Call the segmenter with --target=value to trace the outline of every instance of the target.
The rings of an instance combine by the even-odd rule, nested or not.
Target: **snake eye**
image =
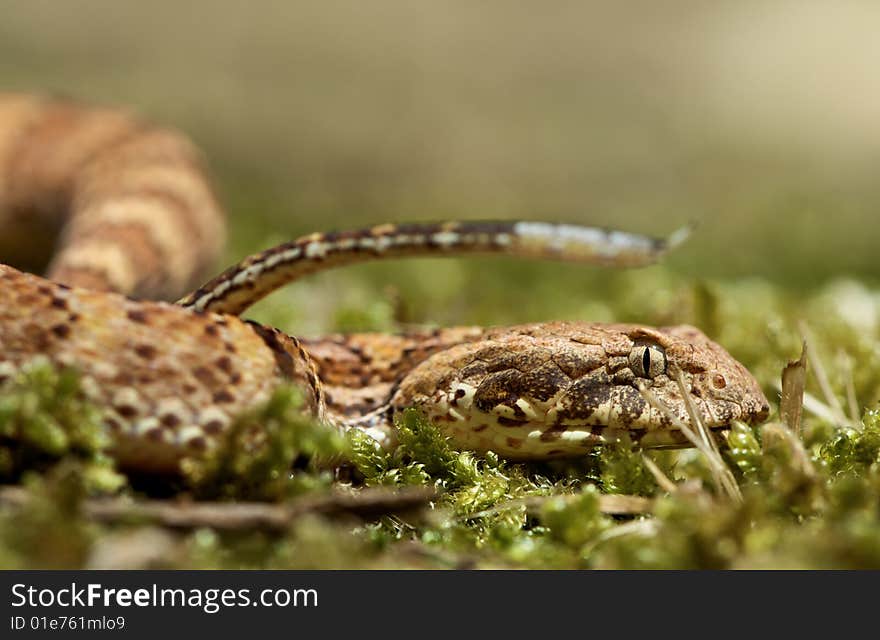
[[[630,354],[629,362],[631,370],[639,377],[652,379],[661,374],[666,373],[667,363],[667,359],[664,351],[660,346],[653,344],[641,344],[634,347]]]

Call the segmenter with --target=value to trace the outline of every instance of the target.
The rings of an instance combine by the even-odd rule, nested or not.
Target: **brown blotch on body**
[[[578,350],[571,350],[553,354],[552,359],[562,372],[566,374],[571,380],[576,380],[603,366],[606,361],[604,354],[600,348],[588,349],[590,348],[585,348]]]
[[[34,349],[38,351],[44,351],[48,349],[52,341],[51,334],[35,323],[28,323],[23,329],[24,335],[28,342],[30,342]]]
[[[523,419],[513,419],[502,416],[497,418],[497,423],[502,426],[509,427],[521,427],[527,424],[530,421]]]
[[[206,433],[214,435],[219,434],[223,429],[223,423],[219,420],[211,420],[205,424],[202,428]]]
[[[186,443],[187,448],[195,451],[202,452],[207,449],[207,440],[200,436],[193,438]]]
[[[66,338],[70,336],[71,330],[69,326],[65,324],[57,324],[50,328],[51,332],[60,338]]]
[[[213,396],[213,401],[218,404],[225,403],[230,403],[235,402],[235,397],[232,393],[227,390],[223,390],[216,392]]]
[[[620,415],[626,424],[638,418],[647,408],[647,403],[642,397],[638,390],[631,387],[617,387],[613,395],[615,400],[614,404],[620,407]]]
[[[231,359],[227,356],[222,356],[216,359],[215,363],[218,368],[227,374],[231,375],[233,372],[233,365]]]
[[[629,436],[631,440],[634,444],[638,444],[645,435],[647,430],[644,428],[636,428],[632,427],[627,430]]]
[[[280,332],[251,321],[247,320],[252,329],[263,341],[273,354],[278,368],[284,377],[291,378],[295,377],[296,367],[292,356],[285,348],[279,336]],[[303,352],[300,344],[295,339],[288,337],[295,347],[299,349],[299,355],[302,357]]]
[[[171,428],[175,427],[180,425],[182,421],[178,415],[172,413],[168,413],[160,416],[160,422],[163,426]]]
[[[521,374],[517,371],[504,371],[487,376],[478,387],[474,395],[474,405],[479,411],[490,412],[498,405],[513,406],[520,395],[520,386],[519,381]]]
[[[210,370],[203,366],[199,366],[193,369],[193,376],[207,387],[215,386],[218,382],[216,376]]]
[[[135,386],[136,378],[130,371],[126,370],[122,370],[117,372],[117,373],[112,379],[113,384],[121,387],[125,386],[130,387]]]
[[[585,420],[590,418],[598,408],[607,404],[612,400],[612,388],[606,376],[589,376],[581,379],[571,386],[561,400],[562,407],[558,414],[559,419]]]
[[[137,408],[131,405],[120,405],[115,407],[114,407],[119,415],[125,418],[132,418],[138,415],[138,411]]]
[[[134,347],[135,353],[140,357],[146,359],[153,359],[157,354],[156,348],[151,345],[147,344],[139,344]]]
[[[147,314],[143,311],[139,309],[129,309],[126,314],[129,319],[135,322],[143,324],[147,324],[148,320]]]
[[[554,425],[542,433],[539,438],[541,442],[552,442],[561,439],[562,435],[567,429],[567,427],[560,425]]]

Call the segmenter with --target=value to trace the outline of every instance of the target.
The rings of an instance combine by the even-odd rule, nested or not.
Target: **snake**
[[[225,214],[214,193],[204,158],[185,134],[150,123],[125,110],[30,94],[0,94],[0,319],[0,386],[36,358],[79,372],[83,394],[100,410],[118,468],[141,473],[179,475],[183,459],[207,454],[228,434],[238,415],[267,401],[282,384],[301,389],[303,414],[340,430],[360,429],[383,447],[394,447],[400,413],[415,407],[458,449],[528,461],[582,456],[597,446],[627,438],[643,448],[686,445],[678,421],[689,422],[688,403],[697,407],[707,428],[719,431],[737,420],[753,425],[766,419],[770,405],[750,371],[696,327],[574,321],[533,323],[507,327],[455,327],[300,338],[240,316],[255,302],[307,274],[368,260],[494,254],[632,268],[654,263],[685,238],[686,229],[663,238],[578,225],[520,220],[385,224],[357,230],[311,234],[250,256],[208,279],[226,238]],[[668,410],[645,401],[645,388]]]

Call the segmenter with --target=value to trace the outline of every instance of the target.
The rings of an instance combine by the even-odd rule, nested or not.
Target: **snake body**
[[[248,306],[284,284],[316,270],[366,260],[409,256],[496,253],[628,266],[651,263],[682,238],[656,239],[621,232],[535,222],[458,222],[380,226],[353,232],[314,234],[246,258],[174,304],[126,297],[169,297],[196,282],[223,242],[222,216],[193,146],[180,134],[156,128],[120,112],[22,96],[0,97],[0,229],[29,231],[0,246],[9,256],[36,229],[59,230],[61,241],[46,279],[0,264],[0,383],[37,356],[81,372],[84,392],[102,410],[120,467],[144,472],[177,473],[181,459],[207,450],[222,438],[237,415],[266,400],[277,386],[293,382],[304,391],[303,411],[339,428],[362,428],[387,447],[393,445],[395,416],[408,407],[418,407],[462,449],[497,452],[513,459],[541,459],[576,455],[625,434],[646,447],[684,442],[669,416],[648,405],[639,390],[649,388],[680,420],[689,420],[677,380],[679,374],[709,428],[724,427],[734,419],[753,423],[766,417],[768,404],[753,376],[724,350],[695,328],[589,323],[545,323],[503,328],[460,327],[402,334],[361,334],[304,340],[238,317]]]
[[[113,291],[148,299],[170,299],[207,278],[225,241],[225,219],[206,176],[200,153],[186,137],[175,131],[152,125],[122,110],[83,106],[69,101],[0,93],[0,255],[3,261],[38,270],[48,262],[47,277],[94,290]]]

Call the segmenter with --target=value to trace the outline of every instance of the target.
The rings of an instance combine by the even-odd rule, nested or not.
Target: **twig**
[[[334,491],[328,494],[304,497],[280,504],[252,502],[192,502],[176,500],[134,500],[130,498],[94,498],[83,500],[82,513],[88,518],[99,522],[110,523],[142,521],[180,529],[207,527],[226,530],[260,529],[278,531],[286,530],[297,518],[307,514],[319,514],[329,516],[355,516],[367,520],[383,515],[407,512],[424,506],[437,497],[437,491],[430,487],[407,487],[402,489],[368,488],[355,491]],[[32,500],[30,494],[21,487],[0,488],[0,508],[23,508]]]

